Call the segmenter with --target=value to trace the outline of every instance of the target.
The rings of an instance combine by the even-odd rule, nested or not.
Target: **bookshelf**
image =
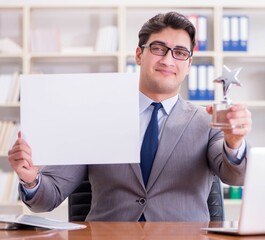
[[[243,88],[234,87],[229,94],[234,102],[245,102],[249,107],[253,116],[253,128],[247,139],[252,146],[265,146],[265,130],[263,126],[265,119],[265,73],[264,69],[265,57],[265,50],[263,46],[263,41],[265,34],[263,23],[265,19],[265,3],[256,4],[242,0],[242,4],[209,2],[204,1],[200,3],[194,0],[188,3],[149,3],[92,4],[41,4],[6,4],[0,3],[0,39],[9,38],[22,49],[14,51],[0,51],[0,74],[12,74],[16,72],[25,74],[36,73],[76,73],[99,72],[125,72],[128,64],[135,64],[134,57],[138,39],[137,37],[140,26],[152,16],[160,12],[177,11],[187,15],[196,14],[206,16],[208,20],[207,47],[206,51],[194,51],[193,64],[212,64],[214,68],[214,77],[221,76],[223,63],[232,68],[243,67],[239,77],[244,85]],[[222,26],[222,15],[246,15],[249,19],[249,28],[248,51],[242,52],[229,51],[224,52],[222,42],[223,37]],[[19,103],[1,103],[0,108],[0,121],[9,120],[19,123]],[[111,37],[104,38],[104,42],[110,43],[106,45],[101,44],[100,35],[103,31],[112,31],[111,36],[115,38],[111,44]],[[184,98],[188,99],[188,80],[182,85],[181,94]],[[220,86],[215,85],[215,100],[220,100],[222,95]],[[7,160],[6,154],[1,154],[0,159],[0,169],[5,168],[3,163]],[[49,35],[49,40],[44,42],[38,41],[38,35],[42,36]],[[208,105],[213,101],[194,101],[195,104]],[[31,41],[33,38],[40,44],[33,46]],[[0,203],[0,208],[7,207],[6,203]],[[230,206],[233,200],[229,200],[227,204]],[[45,45],[49,41],[49,49]],[[237,200],[236,206],[240,205]]]

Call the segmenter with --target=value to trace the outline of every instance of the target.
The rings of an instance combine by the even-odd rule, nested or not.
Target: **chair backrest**
[[[85,221],[85,219],[90,210],[92,197],[91,186],[88,180],[84,180],[81,184],[68,198],[68,215],[69,221]],[[220,182],[219,177],[215,176],[207,202],[210,215],[210,221],[223,221],[224,219],[223,200],[223,196]]]
[[[92,195],[91,186],[88,180],[84,180],[68,198],[68,217],[69,221],[85,221],[85,219],[90,210],[91,205]]]
[[[214,178],[210,192],[207,202],[210,215],[210,220],[213,221],[223,221],[224,219],[224,212],[223,197],[223,193],[220,180],[218,176],[215,175]]]

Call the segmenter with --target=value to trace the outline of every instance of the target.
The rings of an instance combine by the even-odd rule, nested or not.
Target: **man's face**
[[[157,101],[161,101],[176,95],[179,92],[181,84],[189,71],[191,63],[191,59],[184,61],[178,60],[173,58],[170,50],[165,56],[159,56],[155,55],[150,52],[150,48],[144,48],[143,53],[139,46],[136,50],[136,63],[141,66],[140,75],[140,83],[139,87],[141,92],[152,99]],[[147,45],[154,42],[158,42],[170,48],[181,47],[185,48],[190,51],[190,47],[191,43],[188,33],[182,29],[178,29],[166,28],[160,32],[152,34],[148,40]]]

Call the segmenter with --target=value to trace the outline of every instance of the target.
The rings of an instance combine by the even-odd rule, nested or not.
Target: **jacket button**
[[[146,203],[146,199],[144,198],[140,198],[138,201],[140,205],[145,205]]]

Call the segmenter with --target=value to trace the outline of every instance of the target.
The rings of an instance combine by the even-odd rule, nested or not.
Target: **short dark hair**
[[[195,37],[196,31],[196,30],[193,24],[183,15],[179,13],[175,12],[170,12],[163,14],[161,13],[156,15],[150,19],[145,23],[144,24],[139,32],[138,36],[139,40],[138,45],[140,47],[144,44],[146,44],[151,34],[156,33],[158,33],[165,29],[165,28],[170,27],[174,29],[182,29],[186,31],[189,35],[191,42],[191,53],[193,53],[193,50],[196,45]]]

